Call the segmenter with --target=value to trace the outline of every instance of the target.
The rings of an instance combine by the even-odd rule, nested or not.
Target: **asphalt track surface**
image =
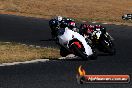
[[[117,52],[115,56],[109,56],[102,54],[99,55],[97,60],[90,61],[72,60],[52,60],[52,61],[29,64],[23,64],[12,66],[10,66],[0,67],[0,88],[132,88],[132,81],[129,82],[131,83],[121,84],[122,83],[116,84],[104,84],[106,83],[100,84],[81,84],[83,85],[78,84],[76,78],[77,70],[80,65],[82,65],[84,69],[85,69],[87,74],[127,74],[132,75],[132,26],[118,25],[112,25],[106,24],[108,25],[103,25],[109,29],[108,31],[114,38]],[[51,41],[47,41],[51,38],[50,35],[50,31],[48,25],[48,20],[42,19],[30,18],[13,16],[9,15],[0,15],[0,41],[11,41],[24,43],[28,44],[39,45],[43,47],[47,46],[51,47],[55,47],[55,43]]]

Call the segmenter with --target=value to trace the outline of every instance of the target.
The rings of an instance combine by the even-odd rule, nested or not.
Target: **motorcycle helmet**
[[[59,21],[62,21],[63,17],[62,16],[58,16],[55,18]]]
[[[80,33],[83,35],[87,33],[87,24],[81,24],[80,29]]]
[[[76,27],[76,26],[75,22],[71,21],[73,22],[70,22],[68,26],[69,26],[70,29],[72,29]]]
[[[81,24],[80,28],[82,29],[86,29],[87,28],[87,24]]]

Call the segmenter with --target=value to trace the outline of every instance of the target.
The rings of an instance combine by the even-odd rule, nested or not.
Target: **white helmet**
[[[61,16],[57,16],[56,20],[57,19],[59,21],[60,21],[64,18]]]

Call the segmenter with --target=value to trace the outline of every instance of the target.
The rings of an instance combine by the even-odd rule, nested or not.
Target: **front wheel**
[[[88,57],[80,48],[79,49],[77,45],[74,44],[70,47],[72,51],[75,55],[79,56],[85,60],[89,59],[88,58]]]
[[[110,55],[115,55],[116,54],[116,50],[114,46],[113,47],[108,49],[109,56]]]
[[[109,40],[109,41],[104,40],[103,42],[102,40],[102,43],[104,47],[104,51],[105,53],[109,53],[111,55],[115,55],[116,53],[116,51],[113,41]]]

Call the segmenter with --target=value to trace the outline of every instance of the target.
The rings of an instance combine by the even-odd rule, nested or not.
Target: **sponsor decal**
[[[86,75],[86,71],[81,67],[83,66],[79,66],[78,71],[77,77],[77,81],[79,84],[88,83],[129,83],[130,81],[130,76],[128,75]]]

